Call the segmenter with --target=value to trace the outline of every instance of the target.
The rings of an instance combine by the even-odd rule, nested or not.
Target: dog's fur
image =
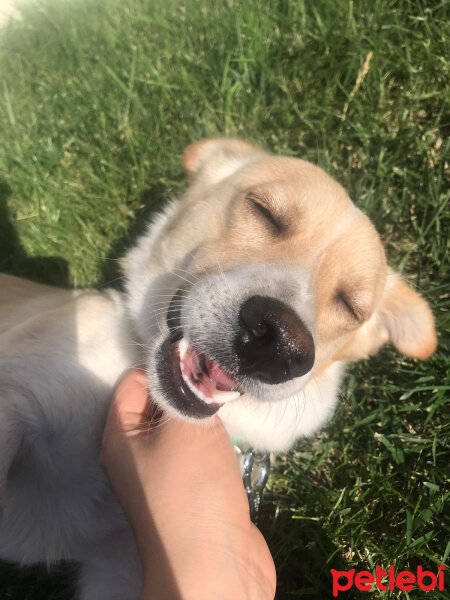
[[[299,436],[313,434],[331,415],[336,403],[338,385],[346,362],[368,357],[389,341],[405,354],[424,360],[436,349],[433,317],[425,301],[386,265],[385,255],[377,233],[368,219],[354,206],[341,186],[318,168],[302,160],[272,156],[242,141],[217,139],[195,143],[185,151],[184,164],[190,176],[190,186],[182,199],[167,206],[124,260],[127,293],[59,290],[4,275],[0,277],[0,504],[3,509],[0,524],[0,558],[25,563],[58,561],[62,559],[82,560],[79,593],[81,600],[138,600],[140,593],[140,566],[131,532],[98,464],[102,427],[115,382],[131,366],[144,361],[148,366],[149,391],[154,399],[171,416],[194,419],[163,392],[157,363],[170,334],[169,306],[177,291],[178,324],[193,345],[233,371],[234,345],[241,304],[252,295],[273,297],[293,309],[310,331],[315,343],[315,363],[310,373],[273,386],[248,377],[240,378],[242,397],[223,405],[218,412],[230,435],[263,450],[285,451]]]

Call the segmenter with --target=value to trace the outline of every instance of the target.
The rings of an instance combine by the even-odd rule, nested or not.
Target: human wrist
[[[164,536],[165,543],[163,548],[151,554],[146,552],[143,558],[144,584],[141,600],[212,600],[263,600],[274,597],[266,592],[271,588],[265,581],[264,558],[260,563],[252,545],[248,543],[248,537],[245,531],[235,532],[230,535],[218,536],[222,541],[195,538],[190,540],[178,537],[171,542]]]

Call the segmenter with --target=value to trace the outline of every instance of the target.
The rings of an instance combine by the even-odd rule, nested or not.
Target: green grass
[[[387,348],[377,357],[352,368],[342,391],[342,402],[332,423],[312,440],[303,440],[276,464],[263,510],[262,523],[280,574],[278,598],[331,599],[329,568],[371,570],[375,564],[413,570],[420,564],[433,569],[449,556],[449,335],[448,256],[450,213],[448,206],[449,92],[449,6],[448,2],[408,0],[245,0],[239,1],[107,0],[56,1],[24,12],[24,20],[0,32],[0,269],[64,286],[103,285],[118,278],[117,259],[131,243],[141,224],[165,199],[183,190],[186,182],[179,159],[184,147],[193,140],[216,135],[238,135],[278,152],[303,157],[323,167],[343,183],[357,204],[372,218],[384,240],[390,262],[427,298],[436,314],[440,349],[426,364],[405,359]],[[48,581],[40,572],[25,573],[5,566],[0,571],[0,597],[12,600],[53,600],[64,597],[64,577]],[[388,592],[374,597],[415,599],[432,597],[417,589],[408,593]],[[434,592],[433,598],[448,598],[450,576],[447,572],[447,592]],[[346,598],[366,596],[350,591]]]

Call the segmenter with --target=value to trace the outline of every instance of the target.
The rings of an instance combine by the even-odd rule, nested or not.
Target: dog
[[[145,362],[149,391],[155,403],[171,417],[198,422],[218,413],[230,435],[260,450],[280,452],[289,448],[300,436],[310,436],[330,418],[337,403],[337,391],[347,362],[367,358],[388,341],[406,355],[425,360],[437,348],[433,316],[426,302],[387,266],[383,248],[373,224],[351,201],[342,187],[318,167],[297,158],[274,156],[241,140],[218,138],[193,143],[182,157],[190,182],[182,199],[170,202],[123,260],[126,291],[60,290],[2,274],[0,282],[0,558],[24,564],[72,560],[81,562],[77,596],[82,600],[139,600],[141,579],[139,559],[131,531],[97,460],[106,413],[116,381],[132,366]]]

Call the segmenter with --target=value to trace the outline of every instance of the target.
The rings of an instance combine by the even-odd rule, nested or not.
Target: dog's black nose
[[[240,313],[240,329],[236,347],[242,374],[255,378],[265,383],[275,384],[284,382],[307,373],[312,369],[315,357],[315,350],[313,338],[307,327],[295,312],[280,301],[269,297],[253,296],[242,305]]]

